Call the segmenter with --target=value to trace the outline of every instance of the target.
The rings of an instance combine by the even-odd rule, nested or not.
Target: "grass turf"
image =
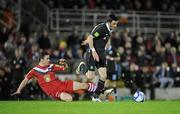
[[[179,105],[180,107],[180,101],[147,101],[142,103],[138,103],[131,101],[110,102],[100,102],[102,103],[87,101],[78,101],[70,102],[50,101],[0,101],[0,114],[180,114],[180,110]]]

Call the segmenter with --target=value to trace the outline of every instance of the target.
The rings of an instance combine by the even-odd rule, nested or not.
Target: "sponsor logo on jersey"
[[[97,32],[95,32],[94,35],[96,37],[98,37],[100,34]]]

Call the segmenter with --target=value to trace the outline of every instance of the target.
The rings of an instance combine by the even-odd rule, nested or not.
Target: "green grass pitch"
[[[55,101],[0,101],[0,114],[180,114],[180,101],[146,101],[142,103],[138,103],[131,101],[108,102],[101,102],[81,101],[65,102]]]

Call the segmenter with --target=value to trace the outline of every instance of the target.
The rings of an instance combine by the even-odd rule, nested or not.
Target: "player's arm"
[[[108,55],[106,57],[107,60],[114,61],[120,61],[120,57],[112,57]]]
[[[113,57],[108,55],[106,57],[107,60],[114,61],[120,61],[121,58],[119,53],[117,52],[116,56]]]
[[[63,71],[68,69],[68,65],[65,59],[60,59],[58,62],[58,66],[56,63],[53,67],[53,71]]]
[[[29,71],[27,75],[26,75],[24,79],[19,86],[16,92],[12,93],[11,96],[15,95],[20,94],[23,88],[27,85],[29,79],[30,80],[34,75],[34,70],[33,69]]]
[[[120,59],[120,56],[116,57],[114,57],[114,61],[120,61],[121,57]]]
[[[89,35],[88,40],[87,38],[89,46],[91,51],[92,51],[92,55],[95,60],[98,61],[99,61],[99,57],[94,47],[93,38],[95,37],[91,35]]]
[[[118,52],[115,54],[118,56],[115,57],[115,61],[120,61],[121,59],[120,53]]]
[[[29,80],[25,77],[24,79],[19,86],[16,92],[12,93],[11,96],[15,95],[20,94],[23,88],[27,85],[28,81]]]

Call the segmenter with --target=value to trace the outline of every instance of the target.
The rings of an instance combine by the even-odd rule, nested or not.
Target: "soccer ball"
[[[133,96],[134,101],[139,102],[143,102],[145,100],[145,96],[143,92],[139,91],[135,92],[135,94]]]

